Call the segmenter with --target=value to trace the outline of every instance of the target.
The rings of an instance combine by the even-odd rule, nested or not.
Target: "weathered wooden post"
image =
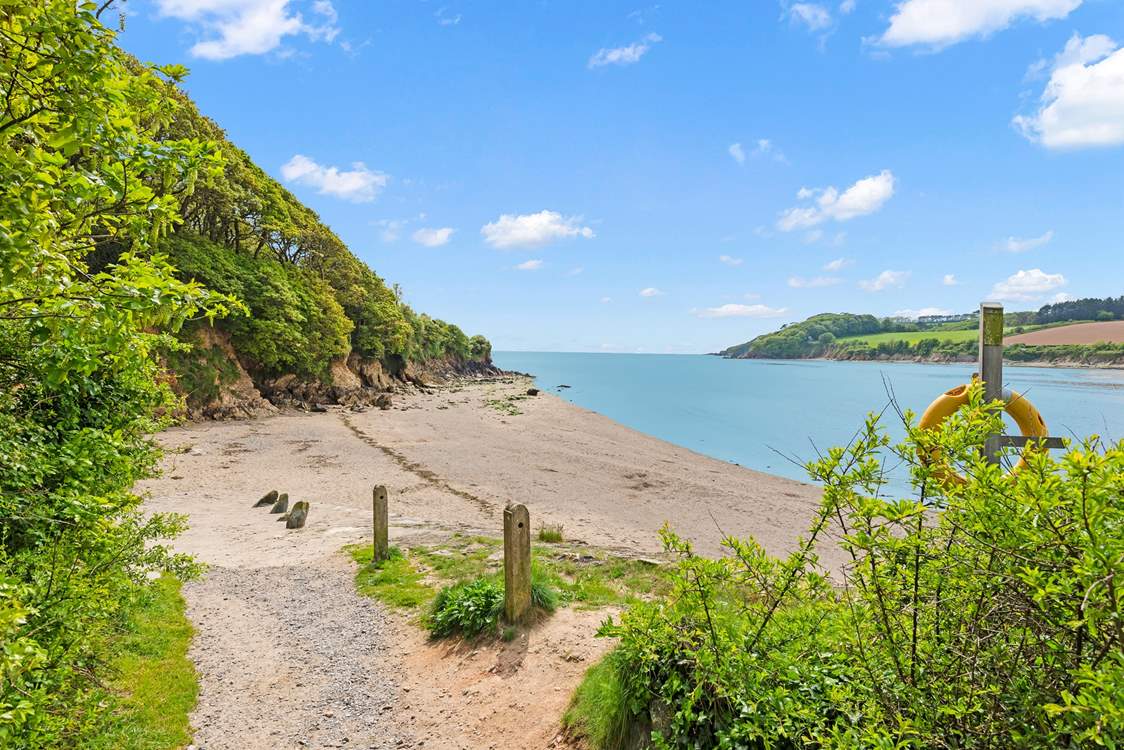
[[[373,489],[373,561],[377,563],[387,560],[389,556],[388,535],[388,495],[386,486],[377,485]]]
[[[529,512],[523,504],[509,504],[504,511],[504,547],[505,619],[512,624],[519,624],[525,621],[531,609],[531,560]]]
[[[985,302],[980,305],[979,336],[979,376],[984,384],[984,396],[987,403],[1003,399],[1003,350],[1004,310],[1002,304]],[[1000,435],[989,436],[985,443],[984,452],[989,463],[996,464],[1000,462]]]

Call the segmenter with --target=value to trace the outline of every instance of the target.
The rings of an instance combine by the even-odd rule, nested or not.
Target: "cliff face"
[[[353,354],[333,359],[326,378],[308,379],[290,373],[275,377],[253,376],[256,366],[238,354],[231,342],[229,334],[221,329],[206,327],[195,332],[191,351],[180,355],[172,367],[172,387],[185,398],[187,418],[192,420],[249,418],[274,413],[281,407],[315,410],[326,405],[340,405],[356,408],[374,407],[389,408],[392,393],[421,389],[463,378],[486,378],[504,374],[489,361],[465,360],[445,358],[409,363],[391,372],[380,361]]]

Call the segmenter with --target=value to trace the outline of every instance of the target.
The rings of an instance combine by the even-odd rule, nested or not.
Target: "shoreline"
[[[873,363],[880,364],[958,365],[970,365],[978,363],[976,359],[950,360],[929,359],[906,357],[864,358],[804,357],[780,358],[750,357],[727,357],[719,353],[712,353],[702,356],[712,356],[731,361],[792,362],[807,361]],[[1004,367],[1036,367],[1054,369],[1070,369],[1087,370],[1091,369],[1116,370],[1124,370],[1124,363],[1102,363],[1094,364],[1075,362],[1043,361],[1013,361],[1004,359]]]
[[[736,466],[649,436],[546,392],[528,396],[529,376],[433,386],[424,393],[398,393],[390,410],[332,406],[322,412],[286,410],[254,419],[187,423],[157,435],[166,450],[162,475],[138,484],[147,512],[185,513],[189,527],[171,546],[207,565],[205,576],[182,587],[195,634],[189,653],[199,675],[200,697],[191,717],[197,747],[259,750],[304,745],[315,747],[573,747],[560,731],[560,719],[587,668],[613,644],[594,635],[609,610],[564,608],[511,643],[430,641],[416,624],[356,592],[354,563],[340,550],[371,541],[371,487],[384,484],[389,490],[390,542],[402,547],[445,543],[455,534],[501,537],[503,508],[512,501],[528,505],[533,537],[544,524],[562,524],[565,541],[632,558],[666,559],[657,533],[666,522],[702,554],[718,554],[723,536],[754,537],[776,557],[794,549],[818,507],[821,491],[815,486]],[[266,508],[250,507],[273,488],[312,504],[306,528],[288,532]],[[844,553],[826,536],[819,554],[827,571],[843,566]],[[300,712],[288,699],[300,694]]]

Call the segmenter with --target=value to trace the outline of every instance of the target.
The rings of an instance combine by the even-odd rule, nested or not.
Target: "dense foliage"
[[[786,559],[770,558],[754,540],[724,540],[729,554],[716,560],[695,556],[689,544],[665,530],[665,545],[679,556],[675,590],[668,598],[634,607],[603,632],[621,639],[609,662],[613,685],[602,670],[583,695],[601,702],[602,747],[619,747],[627,727],[651,727],[655,746],[664,748],[1073,748],[1124,744],[1124,445],[1104,446],[1096,437],[1072,449],[1057,461],[1044,452],[1034,453],[1027,469],[1006,476],[1004,467],[987,465],[977,451],[985,436],[1000,428],[998,405],[982,405],[979,385],[969,406],[936,431],[918,431],[907,414],[907,440],[892,447],[874,416],[846,448],[836,448],[808,468],[826,491],[810,533]],[[916,497],[895,499],[887,493],[884,470],[892,461],[910,466]],[[817,564],[817,549],[838,538],[850,561],[834,580]],[[964,482],[938,485],[936,466],[919,457],[943,456],[966,476]]]
[[[468,337],[456,326],[415,312],[366,265],[353,255],[339,238],[285,188],[259,168],[181,93],[176,93],[178,107],[165,137],[201,139],[219,144],[224,163],[182,200],[183,222],[162,246],[185,279],[194,279],[209,288],[233,294],[248,307],[218,324],[232,334],[236,350],[255,374],[274,375],[290,372],[306,377],[325,377],[332,358],[354,353],[382,361],[394,370],[407,361],[437,359],[488,360],[491,347],[483,336]]]
[[[1037,311],[1033,323],[1048,323],[1084,320],[1100,321],[1124,319],[1124,295],[1116,298],[1086,298],[1055,303],[1044,306]]]
[[[0,277],[0,747],[75,747],[107,735],[116,714],[107,665],[130,606],[156,571],[190,575],[196,567],[161,544],[183,527],[180,517],[143,514],[133,485],[154,472],[160,454],[150,437],[179,406],[159,362],[166,361],[201,383],[224,383],[236,374],[218,348],[191,354],[176,338],[219,319],[256,370],[322,376],[331,359],[353,351],[398,365],[419,358],[488,358],[488,341],[412,311],[310,212],[228,143],[176,87],[185,70],[178,66],[143,66],[119,50],[100,18],[112,3],[40,0],[0,5]]]
[[[868,360],[890,358],[954,361],[974,361],[978,354],[978,342],[974,340],[966,341],[954,341],[933,337],[911,342],[904,340],[883,341],[873,344],[861,339],[839,342],[821,352],[832,359],[853,359]],[[1043,345],[1012,344],[1004,347],[1004,359],[1014,362],[1041,362],[1092,365],[1116,364],[1124,362],[1124,344],[1110,343],[1093,344]]]
[[[952,360],[973,360],[978,354],[978,342],[954,337],[949,332],[971,330],[978,327],[978,319],[936,324],[908,320],[842,313],[826,313],[813,316],[804,321],[783,326],[780,330],[760,335],[748,342],[723,350],[720,355],[732,358],[772,358],[779,359],[825,357],[836,359],[879,359],[886,358]],[[1005,312],[1004,321],[1009,335],[1059,323],[1124,318],[1124,297],[1114,299],[1087,299],[1044,306],[1038,312]],[[1013,361],[1061,362],[1087,364],[1114,364],[1124,362],[1124,345],[1107,343],[1094,345],[1013,345],[1006,348],[1005,357]],[[919,333],[925,336],[869,341],[858,337],[889,333]]]
[[[213,143],[172,137],[167,130],[179,107],[172,95],[177,68],[141,68],[118,51],[98,18],[96,4],[61,0],[0,4],[0,88],[6,93],[0,111],[0,644],[0,747],[75,747],[113,715],[111,699],[97,688],[104,649],[134,594],[154,569],[190,573],[191,565],[158,543],[179,529],[179,518],[142,514],[132,485],[152,472],[158,454],[148,437],[174,402],[151,353],[163,335],[197,315],[223,313],[228,303],[197,285],[177,280],[172,267],[153,250],[177,221],[181,200],[221,163]]]
[[[778,331],[761,335],[746,343],[726,349],[721,353],[727,357],[776,358],[792,358],[814,356],[832,344],[836,339],[856,335],[912,330],[909,324],[889,319],[880,319],[872,315],[858,315],[847,313],[824,313],[813,316],[802,322],[786,325]]]

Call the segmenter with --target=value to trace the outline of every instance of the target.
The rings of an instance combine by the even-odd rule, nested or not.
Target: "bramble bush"
[[[1012,475],[978,455],[984,436],[1000,430],[999,404],[984,404],[977,385],[969,405],[934,431],[921,431],[906,413],[907,438],[893,446],[874,416],[845,448],[835,448],[807,468],[824,486],[823,500],[810,531],[788,558],[773,559],[754,540],[725,539],[727,554],[718,560],[700,557],[669,529],[662,532],[666,547],[678,555],[674,590],[666,598],[632,607],[617,623],[608,620],[600,632],[620,639],[619,646],[580,690],[567,719],[577,733],[587,732],[598,748],[624,747],[639,727],[657,748],[1031,748],[1122,747],[1124,735],[1124,443],[1109,446],[1093,436],[1056,459],[1043,450],[1028,454],[1028,467]],[[916,497],[899,499],[888,496],[884,466],[900,461],[909,465]],[[841,544],[849,560],[842,571],[826,571],[815,552],[825,544]],[[959,470],[965,481],[940,483],[942,461]]]

